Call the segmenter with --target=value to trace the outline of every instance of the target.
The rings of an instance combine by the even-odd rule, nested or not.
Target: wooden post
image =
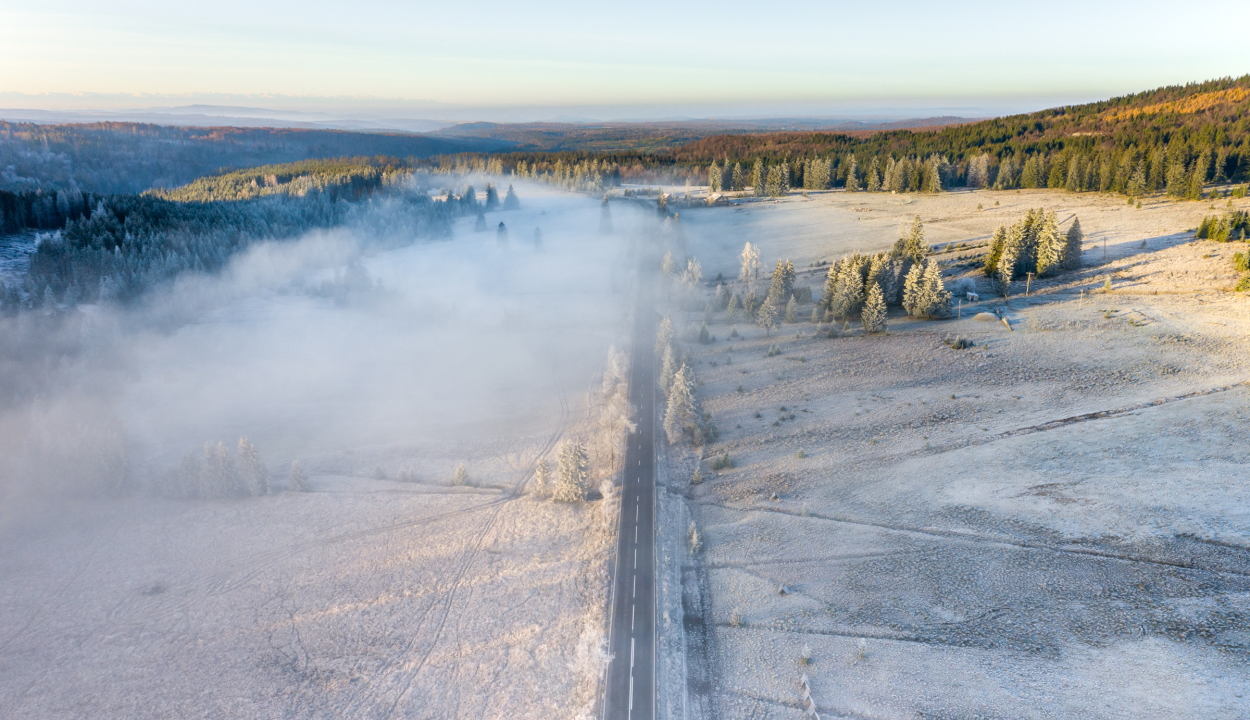
[[[1033,272],[1027,272],[1026,275],[1026,297],[1030,295],[1031,279],[1034,274]]]
[[[957,319],[962,319],[962,315],[961,311],[962,307],[962,299],[958,300],[957,311],[958,315]]]

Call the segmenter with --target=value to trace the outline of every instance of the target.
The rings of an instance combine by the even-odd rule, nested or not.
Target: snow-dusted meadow
[[[799,679],[806,673],[821,717],[1241,718],[1250,702],[1250,497],[1244,480],[1250,419],[1250,306],[1244,296],[1218,291],[1236,282],[1229,255],[1245,246],[1193,241],[1185,231],[1225,204],[1150,202],[1138,210],[1121,199],[1040,191],[960,193],[931,197],[832,193],[683,214],[685,234],[707,277],[737,276],[737,254],[747,240],[760,246],[765,274],[778,259],[790,258],[818,297],[824,271],[807,266],[849,252],[886,250],[914,214],[922,216],[930,243],[983,241],[998,223],[1013,222],[1030,206],[1078,214],[1088,235],[1085,271],[1035,284],[1033,297],[963,303],[963,320],[909,321],[892,313],[888,335],[828,337],[809,321],[811,304],[772,334],[717,313],[711,345],[688,343],[704,404],[721,434],[698,458],[687,450],[669,451],[667,503],[688,505],[703,545],[683,574],[685,605],[671,601],[670,648],[686,628],[688,705],[720,718],[804,718]],[[670,548],[686,540],[685,521],[670,523]],[[946,335],[970,338],[975,346],[955,351],[942,343]],[[1010,323],[973,321],[972,314],[995,309]],[[1049,422],[1105,411],[1109,416],[1052,426]],[[709,460],[727,453],[735,466],[713,472]],[[700,321],[702,313],[676,314],[679,320]],[[1108,273],[1116,290],[1099,292]],[[702,482],[690,484],[698,462]]]
[[[474,232],[474,218],[461,219],[452,239],[385,250],[364,249],[351,229],[254,247],[219,277],[190,277],[126,313],[91,307],[66,330],[83,349],[51,369],[54,391],[2,414],[7,440],[0,533],[0,716],[29,718],[406,717],[576,717],[592,710],[601,671],[607,561],[611,555],[612,499],[570,506],[515,493],[558,439],[587,435],[588,406],[611,345],[625,343],[633,264],[627,207],[616,210],[617,235],[600,237],[596,200],[526,186],[520,211],[487,214],[489,232]],[[176,497],[179,462],[208,443],[233,445],[242,435],[254,442],[269,473],[272,493],[255,498],[183,499]],[[309,475],[307,493],[286,488],[292,459]],[[453,486],[454,470],[463,464],[468,483]],[[122,496],[100,487],[125,485]]]

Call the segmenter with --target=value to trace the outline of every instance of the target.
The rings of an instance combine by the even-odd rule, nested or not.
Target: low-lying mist
[[[315,471],[386,476],[399,472],[406,448],[426,443],[480,440],[555,426],[562,402],[582,397],[603,365],[609,345],[623,341],[632,266],[627,213],[618,209],[615,235],[599,235],[600,207],[592,200],[526,185],[521,210],[486,213],[486,232],[469,217],[458,220],[451,239],[404,245],[403,238],[367,238],[363,229],[315,231],[297,240],[255,244],[216,275],[191,274],[152,292],[131,308],[93,304],[56,318],[34,314],[9,320],[1,341],[6,405],[0,413],[4,522],[22,514],[25,501],[135,494],[185,498],[198,494],[178,479],[188,460],[203,462],[205,444],[233,449],[243,436],[258,450],[270,487],[283,488],[292,460]],[[391,448],[386,464],[352,460],[362,448]],[[444,471],[415,464],[404,472],[419,475]],[[386,227],[385,216],[369,226]]]

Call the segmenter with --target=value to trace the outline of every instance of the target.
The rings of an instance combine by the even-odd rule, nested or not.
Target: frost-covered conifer
[[[204,477],[209,491],[206,495],[219,497],[224,496],[237,496],[246,494],[246,490],[242,485],[241,480],[234,461],[224,444],[219,442],[215,445],[206,444],[205,451]]]
[[[757,197],[763,197],[765,194],[765,181],[766,171],[762,159],[758,158],[754,161],[750,177],[750,182],[753,191],[753,195]]]
[[[708,193],[716,193],[721,191],[721,186],[723,174],[722,168],[715,161],[709,166],[708,177]]]
[[[791,295],[785,309],[784,322],[791,324],[797,322],[797,303],[795,297]]]
[[[698,420],[693,393],[693,381],[688,365],[682,364],[675,376],[671,385],[664,420],[664,430],[669,443],[674,445],[680,442],[688,431],[693,432],[697,430]]]
[[[880,333],[886,331],[887,311],[884,295],[878,282],[873,282],[869,287],[864,307],[861,313],[861,321],[866,333]]]
[[[488,183],[487,188],[487,197],[485,203],[485,210],[490,211],[497,209],[500,205],[497,189],[493,183]]]
[[[488,228],[485,216],[483,212],[478,212],[474,228],[474,232],[487,232]]]
[[[661,371],[659,379],[662,392],[667,396],[669,393],[671,385],[678,369],[677,359],[671,344],[665,348],[661,364]]]
[[[1080,268],[1082,263],[1082,248],[1084,237],[1079,218],[1075,218],[1065,237],[1065,244],[1062,262],[1062,268],[1069,270]]]
[[[925,241],[923,225],[918,214],[914,218],[908,233],[896,242],[892,254],[898,258],[903,258],[915,263],[920,263],[928,256],[929,248]]]
[[[676,265],[672,255],[671,251],[667,251],[662,259],[661,266],[661,272],[663,276],[668,277],[672,276],[675,272]]]
[[[698,286],[702,279],[702,272],[701,265],[697,258],[691,257],[687,259],[686,268],[683,274],[682,279],[684,283],[693,288]]]
[[[740,269],[739,280],[745,283],[749,284],[755,281],[758,277],[760,261],[760,254],[758,248],[747,241],[744,246],[743,250],[740,255]]]
[[[777,321],[778,311],[771,297],[767,297],[756,313],[757,324],[762,328],[766,330],[766,337],[773,330],[777,328]]]
[[[268,494],[268,473],[260,460],[258,452],[252,443],[245,437],[241,437],[238,443],[237,451],[242,482],[248,493],[255,496],[260,496]]]
[[[469,484],[469,477],[466,468],[464,464],[458,464],[454,471],[452,479],[452,484],[456,486],[464,486]]]
[[[520,207],[519,199],[516,194],[511,184],[510,184],[504,200],[502,209],[506,211],[519,209]]]
[[[738,295],[735,293],[730,295],[730,297],[726,307],[727,318],[731,321],[735,319],[740,311],[741,303]]]
[[[670,347],[675,335],[671,319],[667,315],[662,317],[658,325],[657,332],[657,337],[655,349],[656,353],[662,355],[666,349]]]
[[[504,223],[500,222],[497,227],[497,242],[500,244],[507,244],[509,237],[509,233]]]
[[[613,235],[613,227],[608,196],[605,194],[601,207],[601,212],[599,230],[600,235]]]
[[[291,464],[288,476],[288,490],[300,492],[309,490],[308,481],[308,477],[301,464],[298,460],[294,460]]]
[[[558,462],[557,478],[553,499],[560,502],[577,502],[585,499],[588,487],[589,471],[587,454],[584,446],[579,443],[567,441],[562,443],[557,452]]]
[[[916,264],[908,274],[905,289],[904,307],[910,317],[927,318],[938,318],[949,314],[950,293],[945,290],[938,264],[930,259],[923,265]]]
[[[546,459],[540,458],[537,462],[535,468],[535,486],[534,491],[536,496],[545,498],[551,496],[554,484],[551,475],[550,467]]]

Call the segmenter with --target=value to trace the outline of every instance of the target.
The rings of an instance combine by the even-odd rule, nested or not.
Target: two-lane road
[[[621,495],[621,512],[618,527],[618,546],[612,600],[609,651],[612,657],[607,672],[604,720],[653,720],[655,712],[655,516],[655,409],[654,344],[656,321],[651,305],[651,296],[645,284],[639,291],[630,376],[630,399],[637,411],[637,430],[628,437]]]

